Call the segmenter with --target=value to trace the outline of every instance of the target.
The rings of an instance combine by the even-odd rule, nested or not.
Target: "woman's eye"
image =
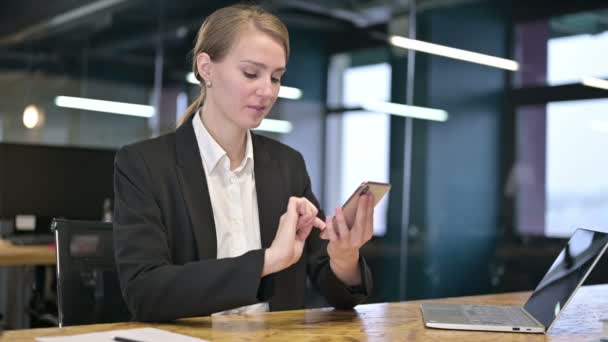
[[[253,79],[257,77],[258,76],[254,73],[243,72],[243,73],[245,76],[246,77],[250,79]]]
[[[281,79],[280,81],[280,78],[271,78],[272,83],[280,83]]]

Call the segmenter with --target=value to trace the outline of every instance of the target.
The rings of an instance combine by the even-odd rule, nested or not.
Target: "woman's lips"
[[[246,106],[249,108],[253,110],[258,114],[263,114],[266,108],[265,106]]]

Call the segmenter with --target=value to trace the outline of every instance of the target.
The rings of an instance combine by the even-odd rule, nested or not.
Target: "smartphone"
[[[355,220],[358,203],[360,196],[369,192],[373,193],[374,199],[374,208],[390,189],[391,185],[387,183],[375,182],[367,181],[362,183],[353,193],[347,200],[342,207],[346,223],[349,227],[353,226]]]

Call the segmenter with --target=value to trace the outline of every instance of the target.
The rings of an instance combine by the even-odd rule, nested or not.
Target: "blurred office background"
[[[390,194],[376,209],[375,237],[363,250],[374,272],[375,289],[370,302],[393,301],[533,289],[575,227],[608,231],[608,85],[608,5],[607,1],[535,0],[267,0],[258,2],[283,18],[290,31],[292,51],[281,97],[258,133],[277,139],[303,152],[316,196],[329,214],[365,179],[392,183]],[[61,0],[49,1],[0,1],[0,219],[5,230],[15,229],[16,215],[36,216],[41,226],[51,217],[101,220],[112,196],[112,166],[114,152],[123,145],[172,131],[185,106],[199,93],[199,86],[188,81],[196,32],[207,14],[234,1],[169,0]],[[500,58],[482,64],[436,55],[442,47],[416,45],[416,40]],[[81,104],[83,98],[141,105],[127,115],[113,113],[112,103]],[[43,326],[45,321],[33,312],[52,311],[52,292],[35,305],[29,325]],[[594,282],[607,282],[606,260],[601,261],[592,277]],[[430,112],[411,107],[377,107],[388,102],[437,109]],[[6,296],[0,295],[0,308],[8,311]],[[43,281],[52,290],[53,279]]]

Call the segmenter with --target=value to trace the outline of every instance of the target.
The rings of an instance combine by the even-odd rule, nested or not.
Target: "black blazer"
[[[332,272],[326,250],[327,242],[319,238],[319,229],[314,229],[307,241],[303,255],[299,262],[280,272],[261,278],[264,261],[264,249],[269,247],[274,238],[280,217],[286,210],[289,196],[306,197],[319,208],[318,203],[312,192],[304,161],[300,153],[276,141],[253,134],[254,168],[258,203],[262,249],[250,251],[240,257],[217,259],[215,227],[213,213],[202,162],[191,120],[187,120],[176,132],[121,148],[116,155],[114,180],[115,194],[114,229],[115,255],[123,295],[135,321],[158,321],[205,315],[267,300],[271,311],[304,308],[306,275],[332,306],[339,308],[351,308],[365,299],[372,286],[371,274],[363,258],[359,262],[363,280],[363,290],[354,291],[343,284]]]

